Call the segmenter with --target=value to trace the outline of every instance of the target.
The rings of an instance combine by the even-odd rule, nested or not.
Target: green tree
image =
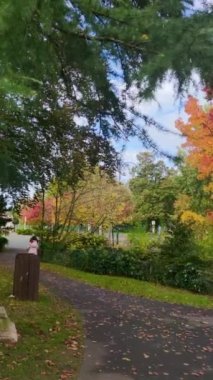
[[[4,214],[7,210],[7,201],[4,195],[2,194],[0,194],[0,226],[4,226],[6,222],[3,217],[4,217]]]
[[[94,166],[101,161],[108,170],[117,162],[117,155],[111,143],[112,139],[136,134],[149,146],[151,141],[145,127],[137,128],[135,116],[142,118],[145,123],[161,128],[158,124],[144,115],[136,114],[134,110],[128,108],[124,98],[119,95],[114,81],[121,78],[123,86],[127,90],[133,82],[139,89],[139,95],[145,97],[153,95],[154,91],[169,73],[177,79],[179,92],[183,90],[190,80],[193,69],[197,69],[208,86],[212,86],[212,50],[208,48],[211,41],[212,19],[207,9],[197,13],[189,12],[186,18],[187,7],[192,6],[193,1],[169,0],[147,1],[135,0],[122,1],[112,0],[103,1],[95,0],[46,0],[3,0],[0,5],[0,55],[1,59],[0,82],[0,103],[1,109],[0,132],[2,136],[0,159],[0,167],[4,174],[0,176],[1,183],[5,186],[21,189],[29,183],[48,183],[50,177],[60,170],[62,163],[61,154],[71,152],[73,170],[78,177],[79,170],[78,160],[88,162]],[[76,116],[85,119],[85,128],[74,120]],[[59,154],[55,154],[58,150],[60,144]]]
[[[178,203],[178,199],[181,207],[181,199],[185,200],[187,204],[186,203],[185,207],[183,203],[183,209],[190,210],[197,213],[202,215],[206,215],[206,213],[212,209],[212,201],[211,196],[207,190],[209,183],[212,179],[198,179],[198,171],[190,166],[186,162],[186,156],[182,155],[181,161],[178,166],[178,171],[175,180],[178,190],[178,194],[177,201]]]
[[[130,181],[129,185],[135,201],[135,216],[137,220],[146,222],[149,228],[151,220],[154,220],[158,223],[168,223],[174,210],[174,202],[176,198],[176,185],[174,179],[175,174],[174,170],[168,169],[162,160],[156,161],[153,154],[147,152],[141,153],[137,156],[138,163],[133,170],[133,177]]]
[[[129,85],[133,79],[144,80],[142,92],[151,91],[158,85],[168,70],[172,70],[181,87],[188,81],[192,69],[197,68],[200,72],[202,77],[209,82],[213,79],[211,67],[212,52],[209,46],[211,39],[212,23],[211,14],[206,7],[203,12],[193,12],[193,0],[156,0],[129,0],[124,2],[115,0],[102,1],[96,0],[60,0],[56,1],[52,0],[45,1],[37,0],[2,0],[0,9],[1,19],[1,43],[4,84],[7,77],[6,83],[18,83],[33,89],[50,80],[62,79],[67,87],[70,96],[74,97],[73,86],[82,84],[87,76],[88,82],[85,91],[104,93],[104,91],[112,91],[107,74],[113,75],[113,68],[108,61],[113,60],[120,65],[123,76]],[[110,97],[105,99],[106,103],[112,101],[112,93]],[[93,82],[94,88],[89,87]]]

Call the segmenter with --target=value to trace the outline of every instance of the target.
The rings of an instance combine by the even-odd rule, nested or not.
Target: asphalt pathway
[[[41,276],[41,282],[55,294],[71,303],[83,315],[86,337],[84,358],[78,380],[130,380],[153,379],[188,380],[198,378],[208,380],[213,379],[213,347],[212,343],[213,321],[213,312],[211,311],[153,301],[143,298],[124,295],[101,289],[72,280],[62,278],[57,275],[42,271]],[[0,264],[14,263],[14,257],[18,250],[11,245],[8,252],[0,255]]]

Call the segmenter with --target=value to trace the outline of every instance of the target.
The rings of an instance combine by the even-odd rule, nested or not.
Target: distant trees
[[[130,180],[129,185],[132,192],[135,206],[133,219],[141,222],[150,228],[151,221],[155,220],[156,224],[160,223],[166,225],[170,224],[175,218],[180,218],[184,223],[189,224],[207,225],[210,223],[212,207],[212,202],[211,193],[209,187],[209,178],[201,179],[197,170],[189,165],[188,160],[188,156],[182,154],[179,164],[173,169],[167,167],[163,161],[155,159],[153,154],[145,152],[138,155],[138,163],[133,170],[133,178]]]
[[[88,172],[84,174],[84,178],[76,184],[72,185],[65,182],[57,182],[56,180],[50,184],[47,190],[44,202],[44,220],[42,217],[42,211],[43,209],[41,200],[30,207],[23,207],[22,212],[22,219],[26,218],[29,224],[41,225],[42,219],[46,226],[50,226],[52,231],[53,236],[60,240],[66,238],[66,233],[71,227],[80,225],[88,227],[91,232],[99,231],[99,228],[105,229],[117,224],[121,224],[128,221],[132,214],[133,205],[130,193],[126,186],[112,179],[103,171],[96,169],[94,173]]]
[[[168,168],[162,160],[156,161],[154,156],[152,153],[144,152],[146,153],[141,153],[137,156],[138,162],[132,171],[133,177],[129,183],[130,188],[133,194],[133,198],[135,202],[135,218],[146,223],[150,226],[151,221],[154,220],[158,223],[162,223],[166,224],[169,220],[174,211],[174,202],[176,198],[176,185],[174,179],[174,171]]]

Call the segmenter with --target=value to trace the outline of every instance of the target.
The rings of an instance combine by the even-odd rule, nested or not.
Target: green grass
[[[188,291],[162,286],[158,284],[142,281],[121,277],[101,275],[92,274],[69,268],[53,264],[42,263],[42,268],[59,274],[65,277],[77,280],[103,288],[123,293],[152,299],[161,301],[165,301],[171,303],[179,304],[188,305],[195,307],[206,308],[213,309],[213,297],[205,295],[198,295]]]
[[[42,287],[40,290],[40,297],[38,302],[20,301],[8,298],[11,291],[12,283],[11,273],[0,267],[0,305],[5,306],[10,319],[15,322],[19,337],[17,344],[6,343],[0,342],[0,379],[15,380],[21,380],[25,379],[36,380],[44,379],[49,380],[76,379],[76,375],[80,364],[83,350],[82,341],[82,326],[79,317],[68,305],[49,294]]]

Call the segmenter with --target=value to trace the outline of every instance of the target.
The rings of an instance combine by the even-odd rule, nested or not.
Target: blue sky
[[[180,117],[186,120],[187,116],[183,110],[189,94],[199,98],[200,102],[204,102],[204,94],[202,91],[202,86],[198,84],[200,83],[199,76],[195,73],[193,73],[193,79],[196,84],[196,88],[192,86],[188,89],[188,93],[183,97],[177,98],[175,91],[175,81],[170,79],[166,80],[156,92],[155,96],[155,100],[149,101],[141,101],[137,98],[134,102],[131,98],[132,95],[137,95],[137,91],[133,85],[129,92],[130,97],[126,96],[127,105],[134,106],[135,110],[143,114],[150,116],[155,120],[171,131],[178,133],[175,127],[175,121]],[[161,150],[173,155],[175,155],[183,142],[183,138],[177,135],[160,132],[153,128],[150,128],[150,135],[157,144]],[[138,153],[144,151],[145,149],[140,141],[136,138],[131,138],[125,145],[125,149],[122,155],[123,161],[131,168],[137,161],[136,157]],[[207,4],[213,5],[213,0],[194,0],[194,10],[202,9],[204,2]],[[120,93],[124,90],[122,82],[118,80],[113,80],[114,85]],[[123,144],[122,140],[118,143],[115,143],[116,149],[121,150]],[[87,123],[87,121],[80,118],[76,117],[76,122]],[[119,68],[113,62],[113,69],[119,73]],[[123,179],[128,178],[128,170],[126,170]],[[166,163],[172,165],[171,161]]]
[[[180,117],[186,120],[187,116],[184,111],[184,107],[187,100],[188,95],[192,95],[198,98],[203,103],[205,103],[204,94],[201,87],[199,77],[195,72],[192,77],[196,84],[196,87],[190,86],[186,95],[180,99],[175,95],[175,82],[168,79],[162,85],[156,92],[155,97],[156,100],[147,102],[143,101],[135,101],[134,103],[130,101],[131,105],[134,105],[135,109],[142,113],[150,116],[167,128],[172,131],[178,132],[175,127],[175,121]],[[174,155],[176,154],[181,145],[184,141],[182,137],[172,134],[161,133],[152,128],[150,130],[150,134],[153,139],[158,145],[160,149]],[[138,153],[145,150],[141,142],[136,138],[131,138],[126,146],[123,156],[123,160],[129,165],[130,169],[137,161],[136,157]],[[194,10],[202,10],[204,4],[213,5],[213,0],[194,0]],[[131,90],[134,94],[135,89],[133,88]],[[128,178],[128,171],[126,171],[127,176]],[[120,144],[117,145],[119,148]]]
[[[133,102],[129,101],[134,107],[136,110],[151,117],[171,131],[178,133],[175,127],[175,121],[179,118],[187,119],[187,116],[184,111],[185,103],[189,94],[198,97],[202,102],[203,98],[203,93],[200,85],[199,89],[189,88],[188,95],[180,99],[176,97],[175,91],[174,87],[175,83],[171,81],[165,81],[160,88],[156,91],[155,100],[149,101],[137,101]],[[174,155],[178,150],[183,142],[183,138],[177,135],[167,133],[163,133],[158,131],[152,127],[150,127],[150,135],[157,144],[161,150]],[[132,165],[136,162],[136,157],[139,152],[144,151],[144,148],[141,142],[136,138],[131,138],[126,146],[123,156],[124,161]],[[198,76],[195,76],[198,82]],[[132,89],[133,93],[134,89]]]

